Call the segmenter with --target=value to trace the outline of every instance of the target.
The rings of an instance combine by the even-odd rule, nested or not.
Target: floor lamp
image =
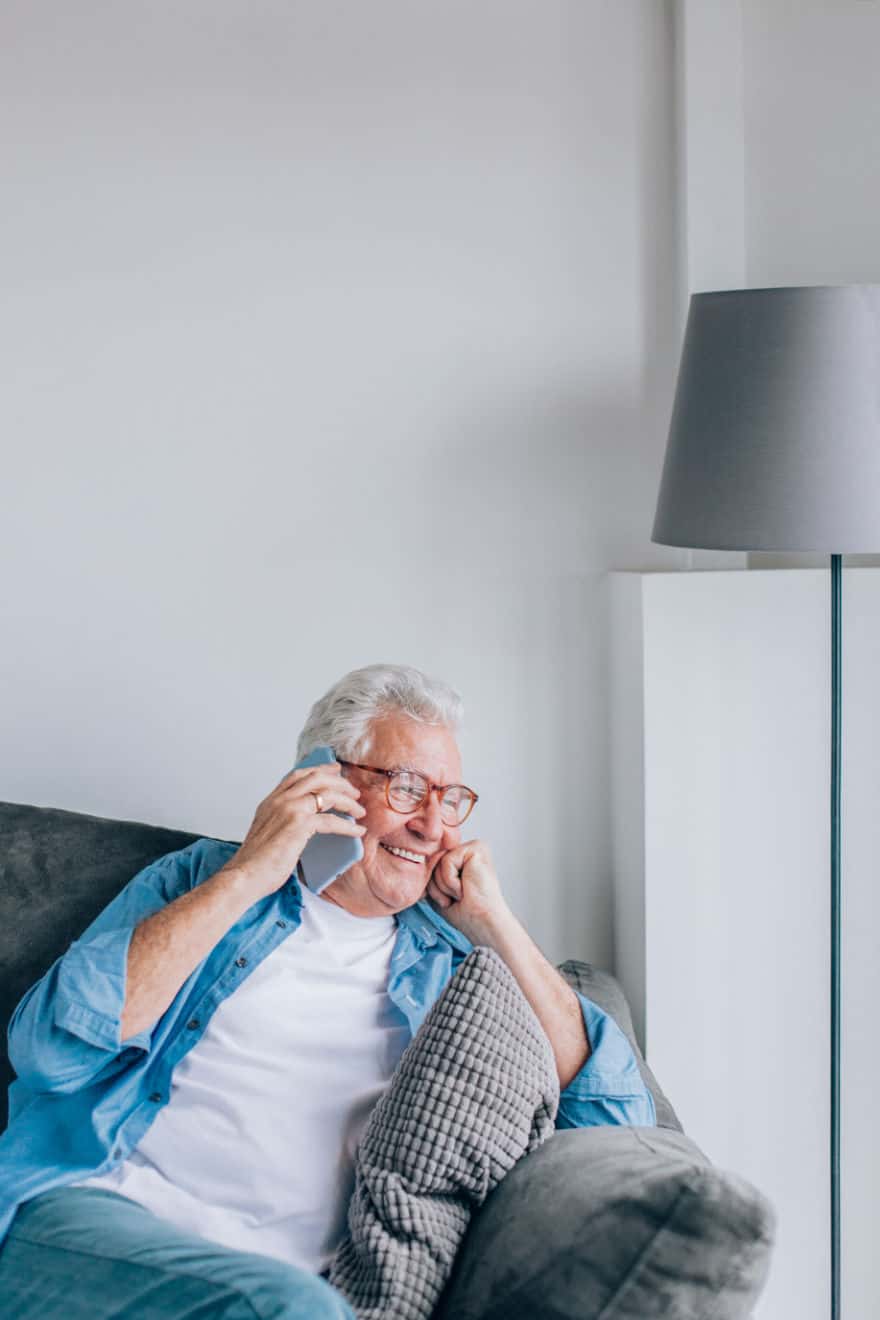
[[[880,285],[854,285],[737,290],[697,294],[691,298],[652,540],[665,545],[742,551],[821,552],[831,555],[831,1102],[830,1169],[831,1318],[840,1320],[841,705],[842,554],[880,551]]]

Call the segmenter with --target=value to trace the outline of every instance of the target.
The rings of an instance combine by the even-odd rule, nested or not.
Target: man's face
[[[366,828],[363,859],[327,888],[322,895],[358,916],[387,916],[407,908],[422,898],[439,855],[460,843],[460,830],[443,823],[436,794],[430,794],[417,811],[407,816],[393,810],[386,800],[386,777],[354,768],[346,768],[344,773],[362,791],[360,800],[367,813],[359,820]],[[413,769],[436,785],[461,783],[461,760],[455,738],[448,729],[420,724],[401,714],[391,714],[373,722],[371,751],[363,758],[369,765],[389,769]]]

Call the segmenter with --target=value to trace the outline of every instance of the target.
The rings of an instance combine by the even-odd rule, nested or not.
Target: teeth
[[[382,847],[389,851],[394,855],[422,864],[426,860],[422,854],[410,852],[406,850],[390,846],[383,843]]]

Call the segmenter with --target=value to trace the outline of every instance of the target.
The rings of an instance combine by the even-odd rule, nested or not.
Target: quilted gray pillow
[[[349,1210],[349,1233],[334,1255],[328,1279],[347,1299],[360,1320],[428,1320],[449,1275],[472,1213],[522,1156],[538,1148],[553,1132],[559,1097],[559,1084],[552,1047],[504,961],[490,949],[478,948],[467,957],[405,1051],[389,1087],[374,1110],[356,1154],[355,1187]]]

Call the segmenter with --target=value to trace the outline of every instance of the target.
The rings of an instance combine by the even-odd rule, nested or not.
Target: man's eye
[[[392,799],[396,804],[405,807],[417,807],[424,795],[424,785],[417,777],[409,775],[400,775],[392,781],[390,790]]]

